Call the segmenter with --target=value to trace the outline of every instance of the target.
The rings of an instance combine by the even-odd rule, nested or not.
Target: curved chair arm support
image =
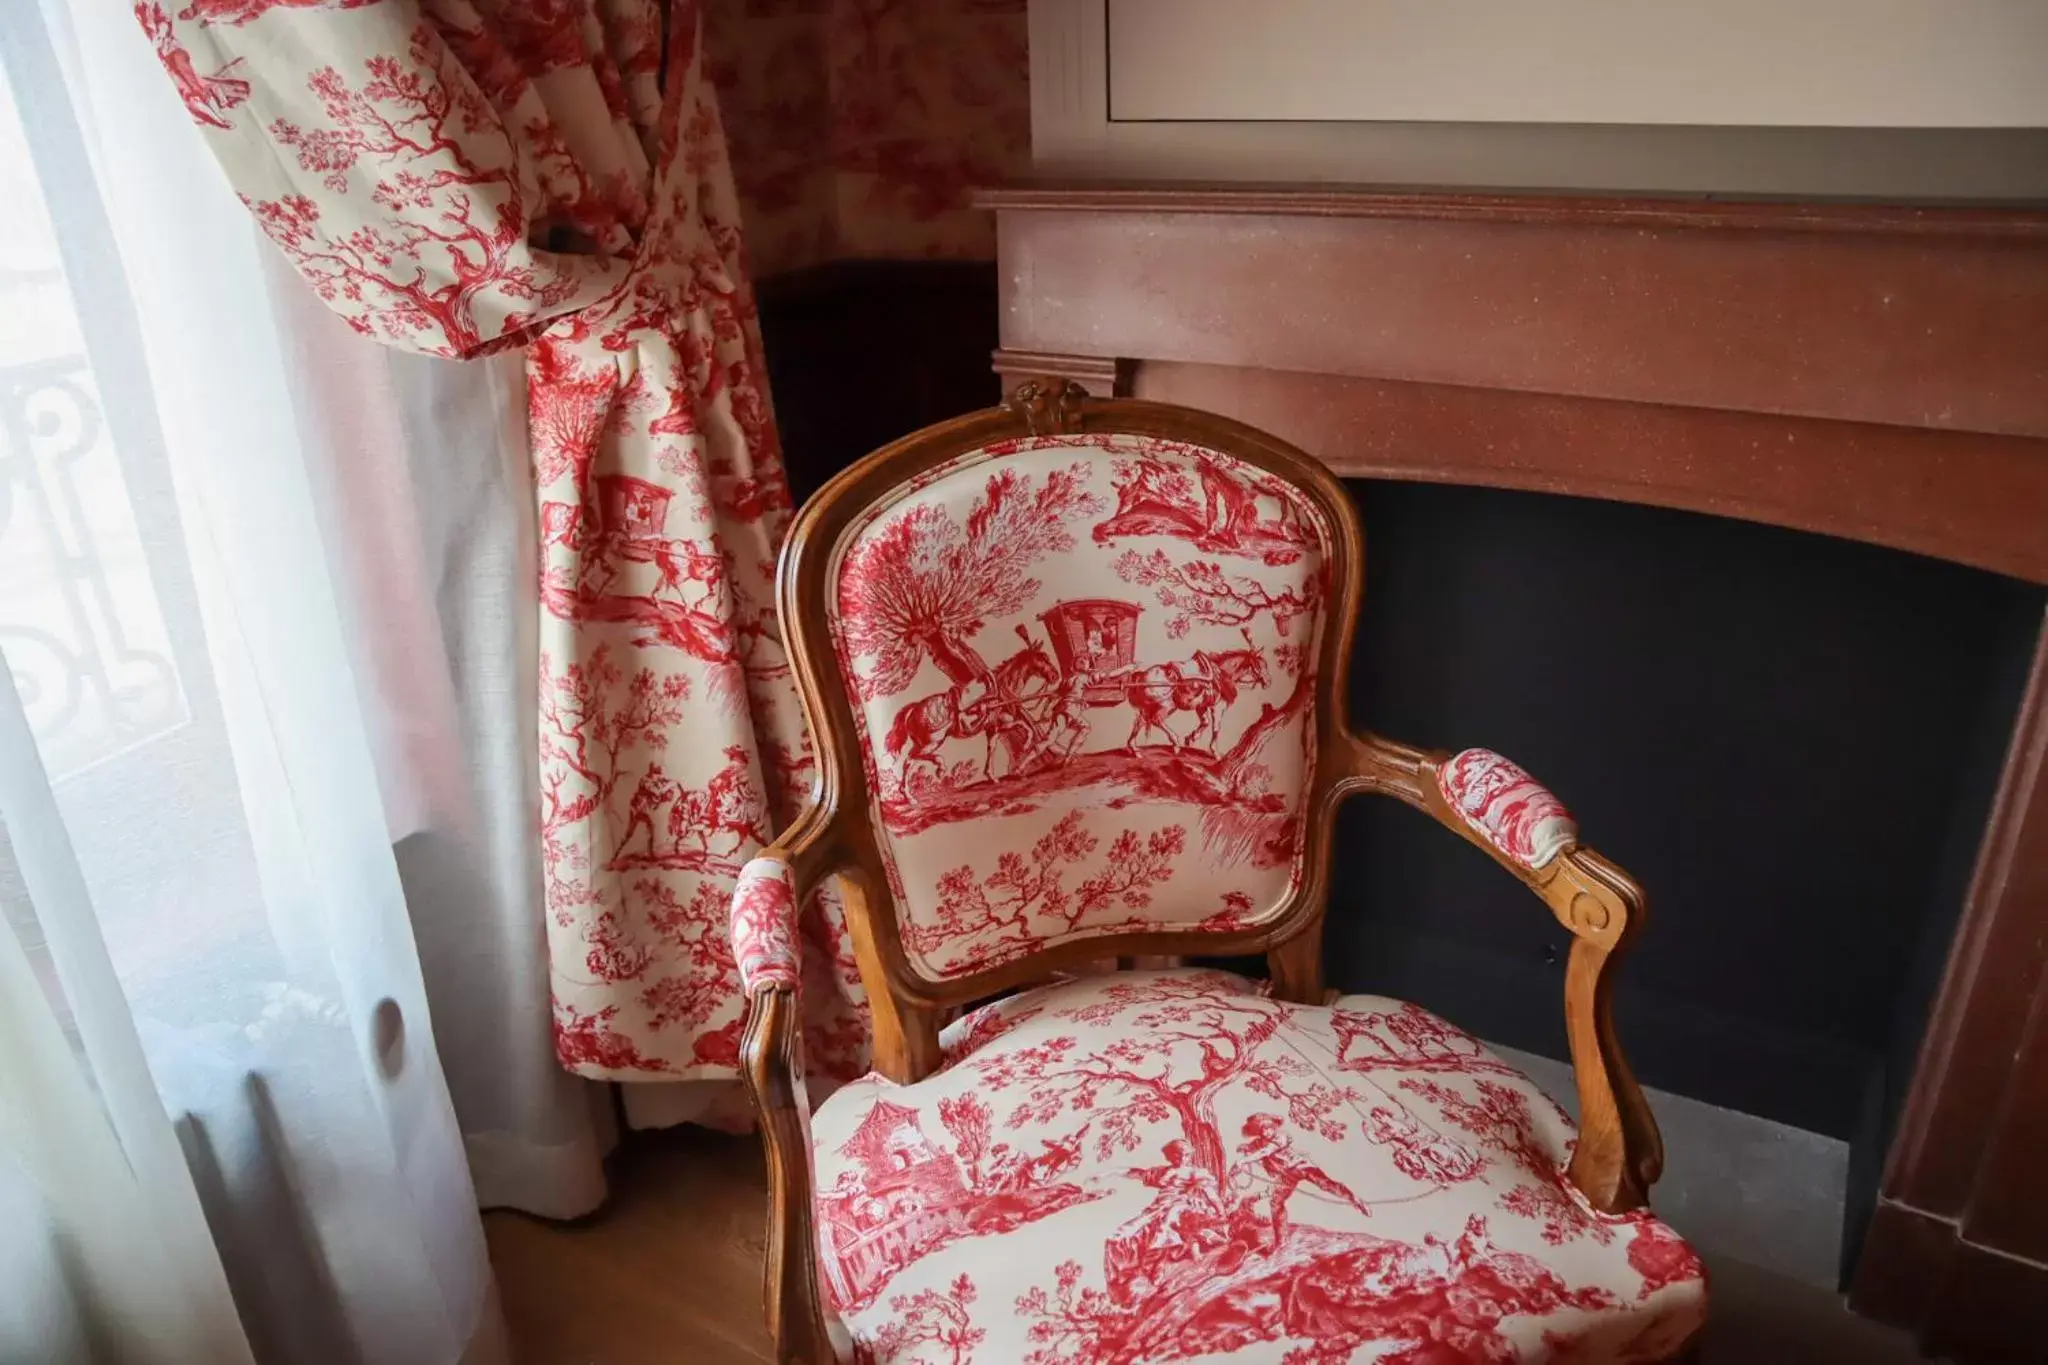
[[[1490,751],[1468,750],[1453,757],[1367,735],[1354,739],[1352,788],[1386,793],[1420,809],[1486,852],[1533,891],[1574,936],[1566,977],[1566,1022],[1581,1110],[1579,1137],[1569,1176],[1597,1209],[1615,1214],[1642,1206],[1663,1165],[1662,1137],[1616,1037],[1611,1014],[1612,967],[1646,917],[1644,890],[1623,870],[1578,840],[1578,832],[1563,804],[1525,771]]]
[[[815,1185],[803,1054],[798,909],[825,871],[812,848],[780,842],[749,862],[740,874],[730,915],[731,940],[749,1010],[740,1050],[740,1069],[756,1111],[765,1150],[769,1196],[764,1294],[766,1317],[780,1365],[831,1365],[837,1358],[820,1276],[813,1208]]]

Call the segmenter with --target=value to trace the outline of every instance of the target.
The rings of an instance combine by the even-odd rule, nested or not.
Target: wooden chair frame
[[[788,865],[799,904],[828,876],[836,876],[872,1013],[874,1070],[899,1084],[919,1081],[939,1065],[939,1027],[950,1012],[1087,963],[1125,956],[1265,954],[1277,998],[1322,1004],[1321,935],[1327,902],[1331,829],[1338,804],[1356,792],[1390,795],[1422,811],[1482,849],[1533,890],[1574,937],[1566,974],[1565,1013],[1582,1119],[1569,1177],[1597,1209],[1615,1214],[1642,1206],[1662,1167],[1661,1135],[1615,1037],[1609,1000],[1615,963],[1644,920],[1646,894],[1623,870],[1584,844],[1532,871],[1506,858],[1444,802],[1436,772],[1447,757],[1351,728],[1346,689],[1362,592],[1363,529],[1347,491],[1322,463],[1271,436],[1221,416],[1147,401],[1090,398],[1079,386],[1033,382],[1021,386],[1006,404],[931,427],[881,449],[833,478],[800,512],[782,552],[777,583],[782,629],[819,759],[809,804],[764,854]],[[1334,533],[1314,701],[1317,736],[1306,815],[1304,875],[1277,917],[1251,931],[1123,933],[1058,944],[993,968],[939,981],[920,975],[906,958],[870,813],[856,717],[826,619],[833,550],[854,519],[899,485],[948,460],[1001,439],[1081,431],[1147,435],[1214,448],[1282,477],[1315,503]],[[793,990],[764,984],[753,991],[740,1062],[762,1122],[770,1189],[766,1313],[783,1362],[834,1360],[818,1269],[799,1013]]]

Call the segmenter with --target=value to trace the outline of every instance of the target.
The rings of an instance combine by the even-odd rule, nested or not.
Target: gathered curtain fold
[[[692,0],[189,0],[141,0],[134,13],[242,202],[320,297],[357,330],[410,350],[463,358],[523,346],[540,541],[539,736],[542,846],[557,1055],[575,1073],[612,1080],[733,1076],[745,1007],[724,922],[738,871],[806,792],[812,759],[773,611],[773,560],[790,513],[729,166]],[[866,1065],[866,1015],[838,903],[824,895],[805,913],[809,1059],[827,1077],[856,1075]]]

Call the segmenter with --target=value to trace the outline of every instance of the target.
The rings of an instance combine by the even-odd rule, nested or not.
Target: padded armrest
[[[1561,800],[1522,768],[1495,752],[1475,748],[1460,752],[1438,769],[1438,787],[1448,807],[1508,861],[1531,871],[1542,868],[1559,855],[1577,847],[1579,830]]]
[[[786,862],[777,856],[759,856],[746,863],[739,876],[730,913],[730,937],[744,992],[750,995],[758,988],[797,989],[800,975],[794,874]]]

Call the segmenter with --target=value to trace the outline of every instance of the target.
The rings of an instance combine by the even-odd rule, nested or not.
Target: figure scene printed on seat
[[[1572,1189],[1564,1173],[1575,1140],[1569,1119],[1526,1079],[1467,1035],[1413,1005],[1361,995],[1324,1008],[1272,1000],[1225,972],[1180,970],[1083,978],[1005,999],[952,1026],[947,1069],[909,1087],[871,1077],[835,1095],[816,1115],[821,1262],[833,1308],[852,1334],[858,1361],[1123,1365],[1199,1358],[1301,1365],[1343,1362],[1651,1361],[1664,1358],[1697,1328],[1704,1312],[1704,1273],[1694,1252],[1650,1214],[1599,1215]]]
[[[1305,495],[1246,461],[1185,443],[1127,435],[1021,437],[985,446],[929,471],[846,531],[837,550],[832,620],[835,643],[856,701],[868,778],[910,952],[921,968],[941,976],[991,966],[1059,938],[1155,927],[1248,927],[1278,910],[1299,873],[1302,813],[1315,733],[1308,723],[1332,529]]]

